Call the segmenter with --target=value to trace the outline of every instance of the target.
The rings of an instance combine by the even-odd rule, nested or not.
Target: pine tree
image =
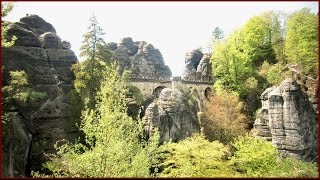
[[[96,93],[100,86],[100,83],[104,76],[107,67],[110,63],[111,52],[106,48],[106,44],[103,38],[104,33],[102,28],[100,26],[94,14],[89,20],[90,24],[88,30],[88,32],[83,35],[83,39],[82,44],[80,48],[81,51],[80,56],[84,58],[84,61],[73,66],[72,69],[76,77],[74,84],[76,91],[79,93],[81,97],[86,97],[88,98],[87,102],[89,107],[94,107],[95,101],[95,97]],[[85,101],[85,99],[82,100]]]

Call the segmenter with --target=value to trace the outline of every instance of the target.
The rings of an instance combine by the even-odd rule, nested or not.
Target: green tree
[[[271,142],[270,142],[247,135],[238,138],[232,145],[233,149],[233,155],[231,158],[231,162],[236,170],[246,177],[318,177],[317,165],[316,163],[304,162],[303,161],[291,158],[285,158],[281,157],[281,156],[276,148],[272,146]]]
[[[229,152],[228,148],[224,146],[224,145],[217,141],[210,142],[205,139],[203,135],[194,135],[178,143],[174,143],[170,142],[163,145],[159,147],[157,155],[159,159],[159,169],[163,169],[158,175],[161,177],[231,177],[236,176],[239,174],[231,168],[225,158]]]
[[[215,41],[217,40],[221,40],[224,36],[224,33],[222,29],[218,27],[216,27],[212,33],[212,35]]]
[[[88,98],[87,102],[89,107],[93,107],[95,103],[95,96],[97,91],[100,86],[101,80],[105,77],[105,73],[108,65],[110,65],[110,61],[111,53],[108,49],[103,38],[104,33],[97,20],[94,14],[90,19],[90,25],[88,29],[89,31],[83,35],[83,40],[80,49],[80,56],[86,59],[84,61],[73,65],[72,70],[75,74],[76,78],[74,82],[75,90],[79,93],[81,97],[85,97]]]
[[[214,44],[222,39],[223,39],[224,35],[224,34],[223,30],[219,27],[217,27],[212,31],[210,41],[209,39],[208,45],[209,53],[212,53],[214,46]]]
[[[13,3],[2,3],[1,1],[1,20],[2,24],[1,25],[1,47],[6,47],[4,48],[11,47],[14,43],[17,38],[16,39],[16,35],[15,37],[14,35],[10,41],[7,40],[6,36],[8,29],[9,22],[3,21],[3,17],[4,18],[12,11],[13,7]]]
[[[97,103],[94,109],[86,107],[82,114],[81,130],[85,133],[85,137],[86,145],[78,143],[74,144],[65,144],[60,147],[57,155],[53,155],[52,160],[46,163],[46,167],[54,173],[53,176],[82,177],[142,177],[149,176],[149,170],[151,159],[151,153],[157,147],[159,135],[156,133],[147,141],[143,140],[143,129],[142,122],[133,120],[126,113],[126,97],[127,90],[123,86],[121,82],[122,78],[117,75],[117,69],[115,65],[108,67],[108,73],[106,73],[106,80],[102,81],[100,90],[97,94]]]
[[[254,70],[252,65],[252,61],[248,53],[243,50],[244,42],[240,31],[236,31],[230,35],[227,40],[223,42],[219,42],[215,44],[215,50],[211,56],[211,60],[213,68],[213,76],[217,78],[217,85],[222,85],[226,89],[235,91],[242,95],[244,91],[243,82],[249,77],[253,74]]]
[[[283,31],[280,20],[280,12],[271,11],[267,11],[251,18],[249,20],[243,27],[242,32],[244,39],[244,50],[250,54],[250,58],[252,59],[255,66],[261,65],[264,60],[266,60],[271,63],[275,63],[277,59],[283,59],[283,35],[282,31]]]
[[[319,47],[318,36],[318,15],[311,12],[309,8],[304,8],[295,12],[288,17],[287,26],[287,33],[285,45],[285,50],[287,58],[288,58],[288,62],[300,65],[304,74],[313,74],[317,75],[318,71],[318,51]]]
[[[244,110],[249,119],[248,122],[250,127],[254,118],[254,113],[261,103],[259,97],[263,90],[268,84],[266,78],[260,76],[257,70],[264,61],[274,64],[279,60],[283,61],[283,30],[281,23],[280,12],[269,11],[250,18],[244,26],[230,34],[225,41],[220,41],[215,44],[213,53],[211,57],[211,61],[213,69],[213,75],[217,80],[214,86],[215,89],[221,89],[230,90],[238,94],[240,98],[240,100],[244,102]]]

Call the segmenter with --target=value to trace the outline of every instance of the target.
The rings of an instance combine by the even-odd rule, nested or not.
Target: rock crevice
[[[16,123],[12,139],[3,138],[3,176],[24,176],[29,175],[31,169],[37,171],[42,169],[41,165],[46,159],[43,153],[54,152],[54,144],[59,140],[65,139],[71,141],[77,138],[79,135],[72,113],[72,109],[70,97],[74,76],[70,69],[72,65],[78,62],[74,52],[69,49],[70,43],[61,40],[52,25],[36,15],[33,15],[21,18],[20,22],[11,23],[8,30],[7,37],[9,40],[14,35],[18,38],[14,46],[2,49],[2,60],[4,67],[2,85],[8,85],[10,79],[9,74],[10,71],[19,71],[23,70],[27,73],[30,86],[36,91],[45,93],[46,97],[31,103],[26,106],[15,104],[16,113],[10,120]],[[10,143],[14,143],[14,154],[11,161],[7,158],[10,153],[10,149],[8,149]],[[18,127],[25,127],[23,134]],[[15,121],[14,118],[18,118],[22,120]]]

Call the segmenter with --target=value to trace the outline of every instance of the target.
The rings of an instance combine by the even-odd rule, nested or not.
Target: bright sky
[[[145,41],[154,45],[154,47],[159,49],[163,56],[166,64],[171,68],[174,76],[181,75],[184,65],[185,53],[201,46],[205,47],[214,28],[218,26],[223,29],[225,35],[240,27],[251,17],[267,10],[280,10],[286,13],[289,13],[304,7],[310,7],[312,11],[317,13],[319,6],[318,2],[16,2],[13,10],[6,19],[10,21],[18,21],[27,14],[36,14],[54,26],[58,34],[62,39],[70,42],[73,50],[81,61],[79,54],[79,49],[82,40],[82,36],[87,30],[90,16],[94,12],[101,26],[106,34],[104,38],[106,42],[118,42],[124,37],[132,37],[134,41]]]

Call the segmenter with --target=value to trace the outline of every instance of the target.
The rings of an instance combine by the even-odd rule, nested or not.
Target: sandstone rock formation
[[[14,35],[18,38],[14,46],[2,49],[3,76],[2,83],[3,86],[7,85],[10,79],[9,72],[23,70],[27,73],[30,86],[36,91],[44,92],[47,96],[42,99],[23,106],[19,104],[14,104],[10,110],[9,114],[12,123],[11,142],[11,148],[9,137],[8,130],[4,129],[3,140],[3,163],[3,176],[24,176],[29,174],[31,169],[36,171],[40,170],[45,159],[44,153],[54,152],[54,143],[60,139],[72,140],[79,136],[79,132],[75,124],[72,112],[72,103],[70,100],[70,94],[74,77],[70,69],[72,65],[78,61],[73,51],[70,50],[70,43],[65,42],[60,39],[52,25],[48,23],[37,15],[32,15],[21,18],[20,22],[16,22],[11,24],[7,35],[9,40]]]
[[[147,106],[144,118],[146,124],[145,128],[148,133],[152,133],[153,129],[157,127],[160,132],[160,143],[167,141],[170,139],[175,142],[183,139],[189,136],[193,133],[200,133],[200,126],[197,115],[198,109],[196,104],[188,105],[188,99],[178,90],[164,88],[160,93],[158,99],[156,99]]]
[[[275,86],[267,89],[265,91],[261,96],[262,104],[262,108],[258,113],[257,118],[254,125],[254,129],[257,131],[257,135],[271,141],[273,145],[277,147],[279,151],[286,155],[292,156],[307,161],[315,161],[317,158],[317,149],[318,127],[316,114],[313,109],[311,104],[308,100],[307,96],[293,79],[289,78],[282,82],[279,86]]]
[[[183,72],[182,77],[183,80],[192,81],[198,81],[211,82],[213,81],[212,76],[212,68],[210,62],[210,55],[208,54],[204,54],[199,50],[194,50],[191,52],[186,53],[185,64],[185,68]]]
[[[153,47],[154,46],[143,41],[133,42],[132,38],[128,37],[127,38],[123,38],[119,44],[113,43],[114,42],[106,44],[113,53],[112,59],[118,62],[120,66],[120,72],[122,72],[126,69],[132,71],[132,78],[140,78],[147,77],[151,78],[160,79],[170,79],[172,74],[170,68],[164,64],[163,58],[159,50]]]

